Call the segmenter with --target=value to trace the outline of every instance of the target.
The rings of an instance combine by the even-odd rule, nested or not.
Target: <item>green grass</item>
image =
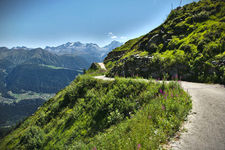
[[[27,119],[19,126],[2,140],[0,142],[1,149],[78,149],[91,149],[96,147],[98,149],[137,149],[138,143],[144,149],[158,149],[161,144],[165,143],[178,131],[181,124],[185,119],[191,107],[191,101],[189,96],[185,93],[177,82],[172,82],[168,84],[159,83],[151,80],[147,81],[140,79],[118,78],[114,81],[107,81],[99,80],[87,75],[83,75],[78,77],[70,85],[63,90],[57,93],[55,97],[46,102],[35,114]]]
[[[137,64],[138,59],[129,59],[138,53],[140,57],[150,56],[155,56],[147,63],[143,63],[141,67],[150,69],[147,73],[150,76],[159,76],[154,78],[162,78],[164,74],[169,74],[170,79],[176,74],[183,77],[184,80],[190,81],[212,83],[218,83],[225,84],[225,73],[223,65],[224,56],[219,58],[216,55],[222,55],[225,51],[225,25],[224,21],[225,13],[225,1],[205,0],[200,1],[189,4],[181,8],[172,10],[165,22],[157,28],[143,36],[129,41],[114,50],[115,54],[111,53],[107,59],[112,61],[105,61],[108,70],[107,76],[114,76],[116,75],[123,76],[124,71],[129,75],[133,75],[128,72],[134,72],[140,76],[146,76],[146,72],[136,72],[141,65],[134,66],[129,64]],[[116,51],[124,51],[121,55]],[[214,61],[218,61],[217,65],[215,65]],[[120,74],[117,73],[119,69]]]
[[[53,66],[51,65],[40,64],[39,66],[46,67],[53,69],[65,69],[67,68]]]

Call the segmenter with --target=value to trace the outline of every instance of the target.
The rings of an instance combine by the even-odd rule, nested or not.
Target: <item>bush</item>
[[[210,12],[205,11],[201,11],[201,12],[193,16],[193,21],[196,22],[200,22],[204,21],[208,19],[210,14],[208,13]]]
[[[179,47],[181,43],[180,44],[180,39],[175,37],[168,43],[168,47],[171,51],[172,50],[179,48]]]
[[[18,146],[22,149],[41,149],[43,145],[43,143],[45,139],[45,135],[44,131],[39,128],[40,127],[34,126],[32,126],[28,128],[24,134],[23,132],[23,135],[19,138],[21,138],[20,142],[20,146]]]

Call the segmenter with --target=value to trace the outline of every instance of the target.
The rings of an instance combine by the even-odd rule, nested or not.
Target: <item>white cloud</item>
[[[111,32],[108,32],[107,36],[108,36],[112,39],[116,39],[118,37]]]
[[[116,39],[118,37],[114,35],[110,37],[113,39]]]

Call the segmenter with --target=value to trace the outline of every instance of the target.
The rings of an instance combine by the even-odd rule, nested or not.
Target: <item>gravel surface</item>
[[[100,65],[101,69],[107,70],[106,69],[104,63],[97,63]]]
[[[184,128],[187,129],[187,132],[182,132],[180,138],[176,141],[172,141],[170,144],[170,148],[175,150],[179,149],[180,150],[225,150],[225,90],[224,86],[220,85],[215,85],[205,84],[186,82],[182,82],[182,87],[191,95],[193,103],[193,107],[192,112],[188,117],[188,121],[184,124]]]

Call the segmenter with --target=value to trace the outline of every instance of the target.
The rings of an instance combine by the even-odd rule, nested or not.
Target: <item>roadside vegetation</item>
[[[79,149],[136,149],[140,147],[143,149],[158,149],[160,145],[164,143],[179,130],[180,125],[184,120],[192,106],[190,98],[187,93],[183,91],[178,82],[172,82],[168,84],[156,82],[151,80],[117,78],[113,81],[106,81],[95,79],[88,75],[80,75],[70,85],[63,90],[57,93],[55,97],[46,102],[33,116],[31,116],[18,126],[0,142],[1,149]]]

